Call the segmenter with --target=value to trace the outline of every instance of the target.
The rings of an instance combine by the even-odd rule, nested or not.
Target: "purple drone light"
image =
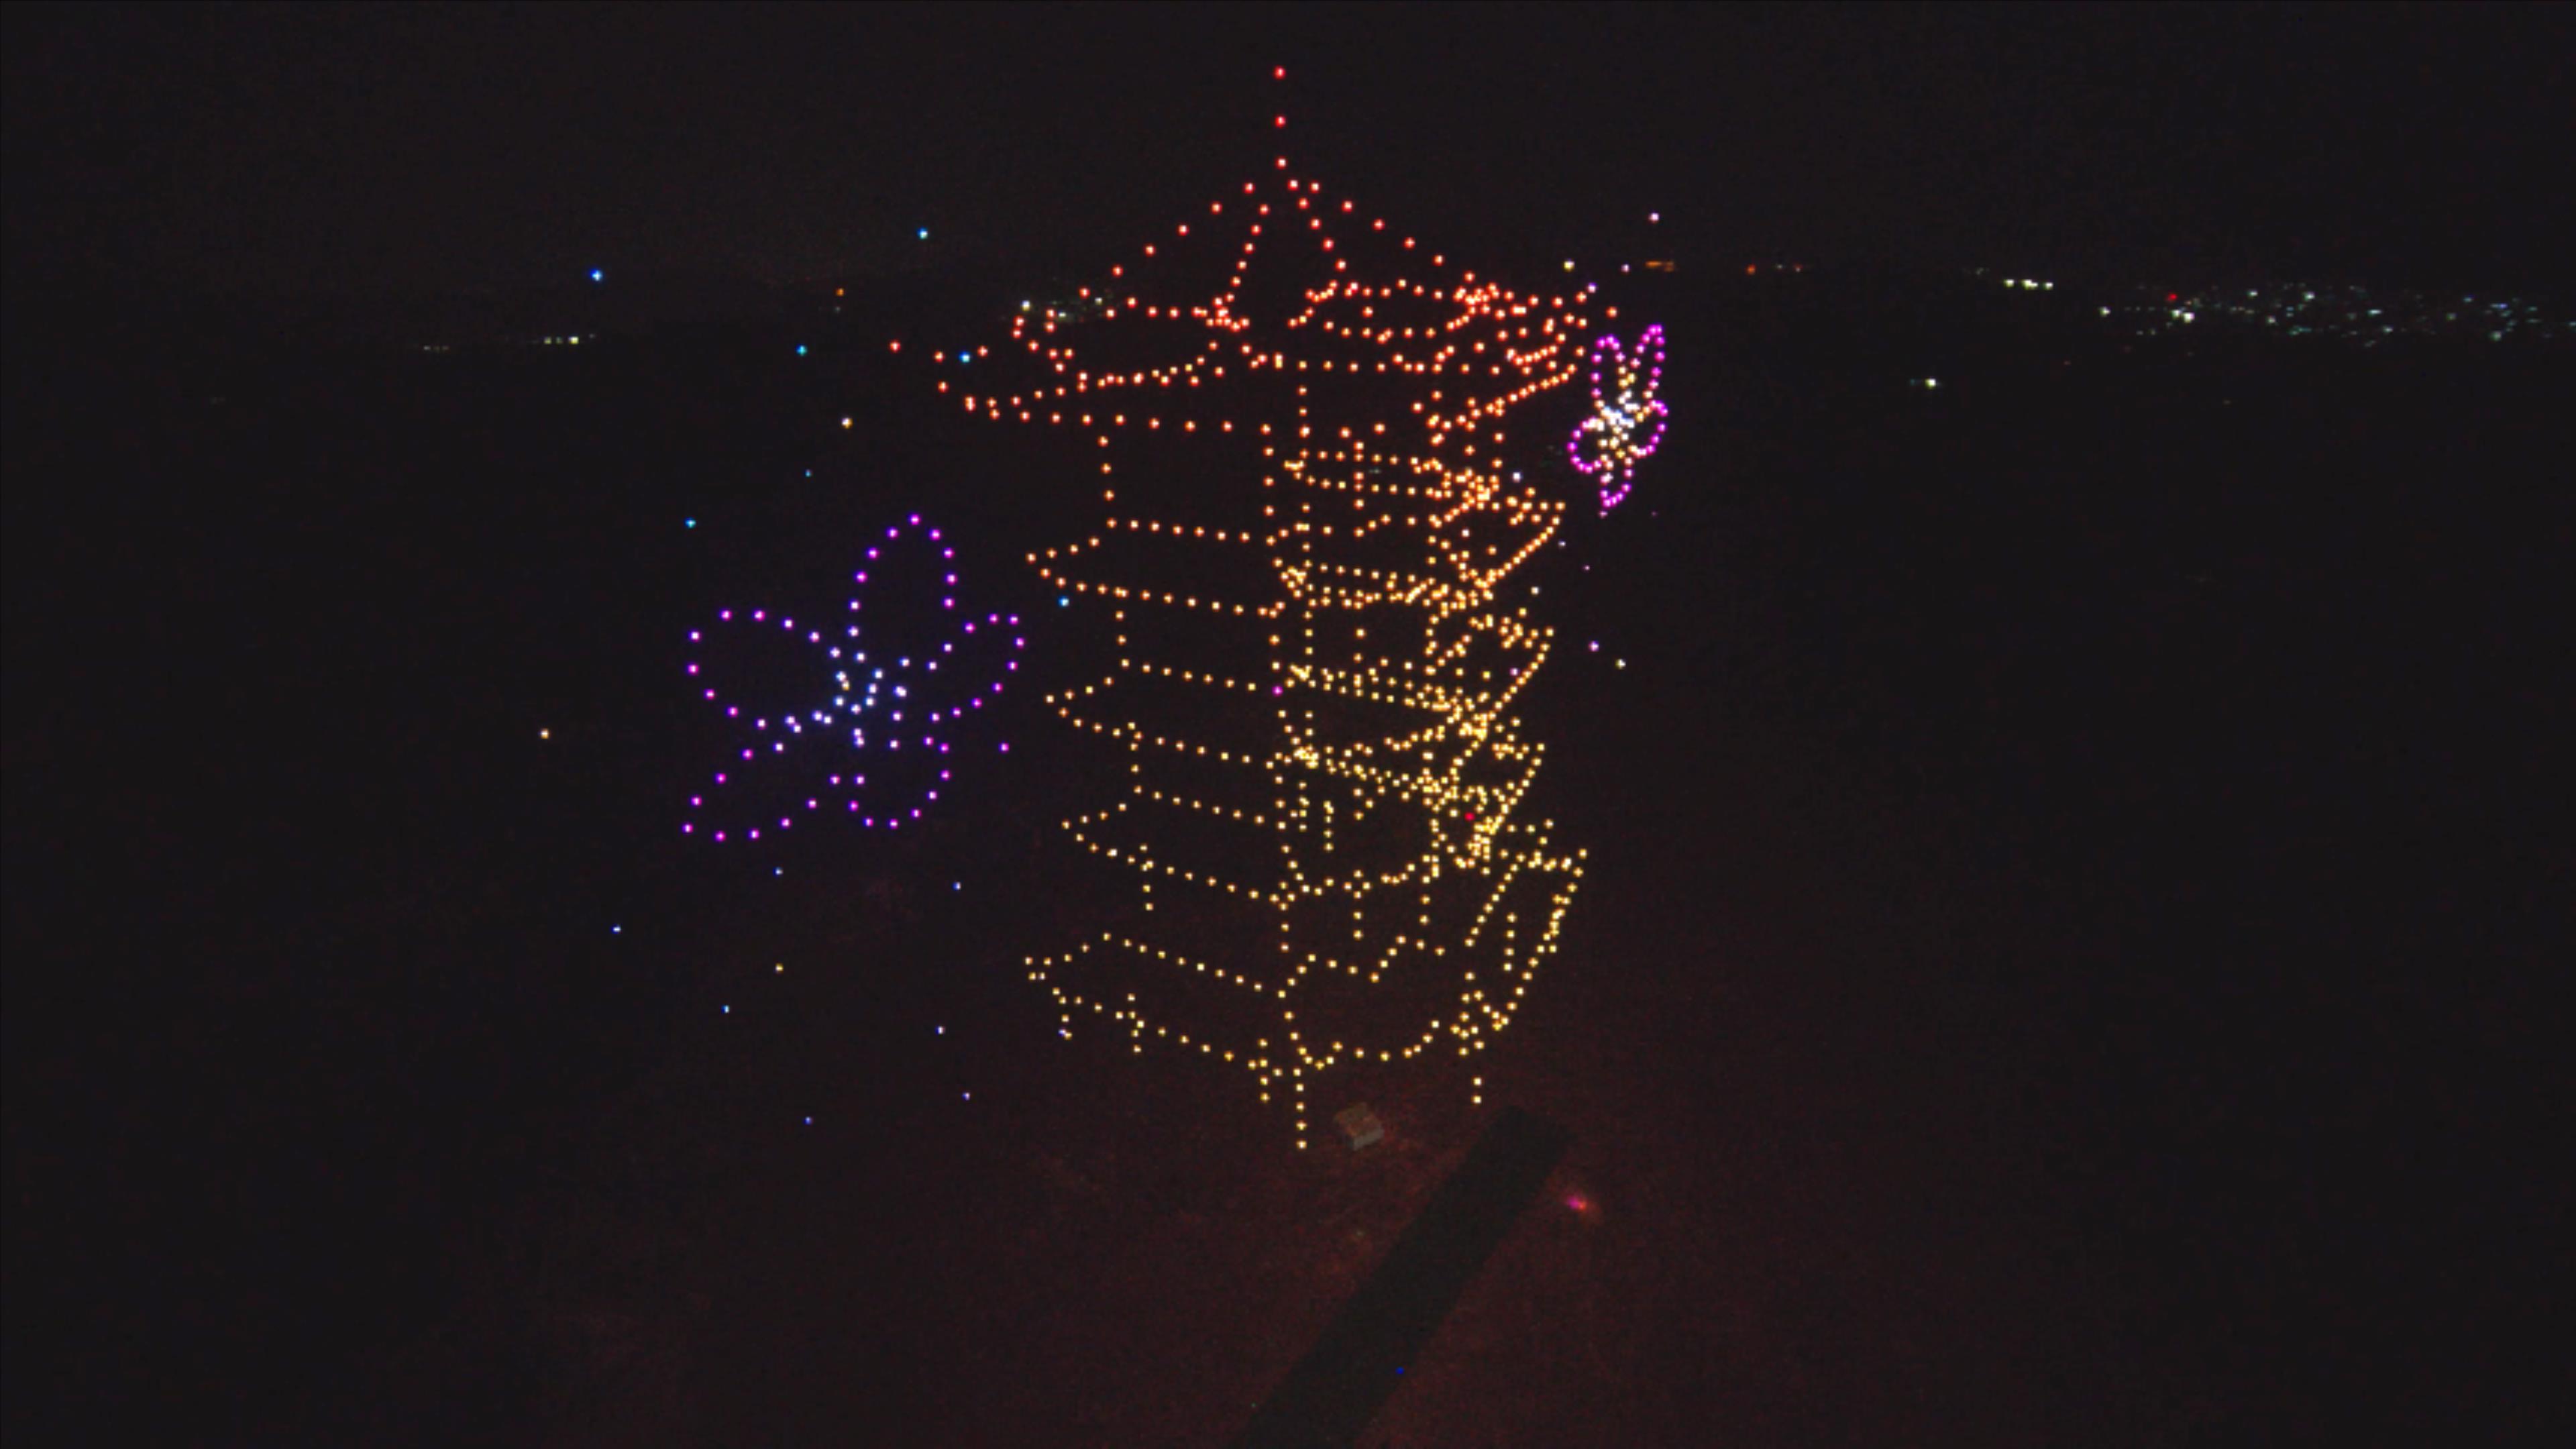
[[[763,829],[790,830],[796,805],[817,812],[836,796],[866,829],[920,819],[950,774],[936,766],[952,745],[944,730],[1001,693],[1026,640],[1007,631],[1020,623],[1016,615],[990,613],[952,625],[936,614],[912,627],[876,625],[886,633],[954,630],[936,649],[880,650],[874,662],[859,625],[830,643],[820,631],[796,629],[794,619],[755,609],[737,630],[690,630],[690,643],[714,650],[706,635],[763,638],[821,666],[825,699],[755,711],[746,724],[771,743],[766,753],[736,743],[747,766],[738,784],[715,773],[715,790],[690,796],[683,834],[697,836],[702,822],[714,841],[759,840]],[[906,555],[922,559],[917,594],[880,600],[879,613],[936,598],[939,611],[957,610],[954,552],[915,515],[865,551],[881,576],[876,589],[898,588]],[[841,752],[898,754],[873,790],[867,774],[839,758]],[[743,706],[723,700],[718,688],[704,688],[701,695],[739,729],[745,724]],[[870,571],[861,570],[846,613],[859,618],[870,595]],[[700,677],[708,661],[690,658],[685,673]],[[717,613],[719,625],[736,625],[735,610]],[[921,760],[922,766],[898,767],[901,756]],[[749,629],[776,624],[778,635]]]

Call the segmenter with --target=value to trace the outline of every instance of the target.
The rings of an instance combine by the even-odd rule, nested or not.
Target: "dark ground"
[[[2570,369],[2563,355],[2115,348],[2062,316],[2038,327],[1814,272],[1760,284],[1685,275],[1631,304],[1671,333],[1674,435],[1621,512],[1539,566],[1564,644],[1528,706],[1550,753],[1539,808],[1592,857],[1564,951],[1490,1069],[1485,1112],[1437,1076],[1386,1090],[1387,1147],[1300,1155],[1245,1090],[1093,1034],[1062,1045],[1016,963],[1073,928],[1034,826],[1079,785],[1080,759],[1020,701],[1013,755],[963,777],[951,823],[900,851],[860,837],[804,840],[773,875],[677,848],[675,783],[700,757],[667,645],[714,603],[820,595],[857,528],[924,506],[968,542],[969,585],[1053,628],[1015,556],[1063,525],[1023,516],[1042,462],[900,393],[876,337],[744,326],[591,347],[421,356],[180,353],[148,325],[78,346],[13,317],[7,443],[7,1419],[12,1442],[323,1442],[1212,1444],[1235,1432],[1506,1100],[1573,1130],[1552,1188],[1475,1283],[1365,1441],[1445,1445],[2540,1440],[2557,1414],[2566,1257],[2553,1078],[2572,863],[2546,763],[2568,733]]]

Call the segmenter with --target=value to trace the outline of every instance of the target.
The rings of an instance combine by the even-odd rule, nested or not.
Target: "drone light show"
[[[721,609],[711,623],[689,631],[685,670],[694,693],[724,719],[731,740],[723,758],[689,794],[681,831],[722,845],[776,840],[809,821],[838,820],[863,829],[901,830],[934,809],[962,761],[958,747],[967,727],[997,702],[1017,668],[1024,641],[1016,615],[960,611],[954,547],[916,514],[868,543],[844,608],[829,617],[806,617],[765,609]]]
[[[1565,507],[1508,468],[1518,410],[1572,379],[1593,316],[1614,317],[1587,286],[1548,296],[1508,290],[1278,159],[1273,166],[1151,240],[1076,295],[1018,310],[1007,342],[961,354],[940,386],[972,416],[1058,430],[1077,445],[1104,512],[1093,532],[1030,556],[1058,599],[1092,618],[1101,648],[1096,670],[1046,697],[1063,721],[1123,757],[1125,787],[1062,825],[1131,903],[1100,929],[1026,965],[1059,1007],[1062,1036],[1084,1023],[1244,1071],[1263,1101],[1284,1104],[1302,1149],[1335,1069],[1474,1057],[1514,1020],[1557,940],[1584,866],[1521,808],[1545,754],[1511,712],[1551,650],[1551,631],[1497,591],[1560,530]]]
[[[1592,412],[1581,421],[1567,444],[1572,466],[1598,484],[1601,510],[1605,515],[1625,499],[1632,485],[1636,465],[1657,450],[1664,434],[1667,409],[1659,394],[1665,344],[1661,325],[1647,327],[1632,346],[1624,346],[1618,337],[1604,333],[1595,340],[1591,370]]]

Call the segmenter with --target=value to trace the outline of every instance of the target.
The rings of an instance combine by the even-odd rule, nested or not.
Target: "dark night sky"
[[[2547,180],[2576,137],[2568,85],[2574,11],[2539,7],[1749,9],[1744,7],[987,9],[534,6],[301,8],[14,5],[7,16],[7,245],[14,288],[73,271],[122,284],[264,290],[525,284],[587,269],[726,268],[783,280],[902,264],[916,225],[971,255],[1096,254],[1202,196],[1266,144],[1252,133],[1269,64],[1292,65],[1303,147],[1318,173],[1441,235],[1508,227],[1571,253],[1611,244],[1612,222],[1658,206],[1720,255],[1909,255],[1929,262],[2149,276],[2235,271],[2385,281],[2547,287],[2576,243],[2566,189]]]

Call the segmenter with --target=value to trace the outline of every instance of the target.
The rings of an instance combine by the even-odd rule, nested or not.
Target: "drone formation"
[[[823,815],[853,817],[860,827],[895,830],[922,819],[951,778],[954,730],[1000,696],[1025,644],[1016,615],[960,616],[953,547],[916,514],[867,548],[843,616],[827,623],[759,610],[720,609],[714,625],[691,630],[685,671],[705,704],[722,711],[735,736],[724,764],[691,795],[681,831],[719,843],[757,841]],[[763,706],[728,696],[714,685],[709,651],[720,641],[741,650],[763,643],[793,655],[793,663],[770,674],[805,674],[804,694]],[[864,611],[873,584],[900,590],[871,616]],[[879,619],[907,611],[918,618]]]
[[[1512,712],[1551,651],[1553,633],[1500,591],[1563,527],[1567,505],[1511,466],[1530,405],[1591,367],[1592,404],[1566,448],[1609,512],[1662,438],[1662,330],[1585,340],[1618,314],[1588,285],[1547,296],[1481,279],[1277,159],[1276,165],[1070,295],[1021,304],[1004,341],[929,355],[966,414],[1045,429],[1081,457],[1070,476],[1095,478],[1104,515],[1089,534],[1029,556],[1074,620],[1065,648],[1093,656],[1045,700],[1071,728],[1110,747],[1124,786],[1061,824],[1124,899],[1093,932],[1025,966],[1056,1003],[1063,1037],[1082,1019],[1245,1071],[1263,1102],[1286,1099],[1301,1149],[1309,1144],[1319,1086],[1336,1070],[1477,1057],[1513,1021],[1557,942],[1584,865],[1521,808],[1545,755]],[[958,612],[953,547],[915,516],[869,548],[845,617],[824,623],[729,610],[689,636],[691,684],[735,734],[725,763],[691,796],[682,832],[718,843],[759,841],[828,815],[891,831],[920,820],[951,781],[952,732],[999,696],[1022,648],[1017,616]],[[706,652],[717,639],[792,656],[747,678],[806,677],[800,691],[760,707],[711,683]]]
[[[1265,1102],[1285,1097],[1306,1147],[1319,1083],[1337,1068],[1479,1054],[1511,1022],[1558,937],[1584,865],[1519,809],[1545,754],[1511,712],[1549,654],[1552,633],[1497,590],[1561,528],[1565,506],[1509,470],[1511,427],[1525,404],[1574,379],[1587,330],[1615,314],[1587,286],[1566,295],[1521,294],[1473,274],[1292,169],[1286,159],[1111,269],[1104,284],[1018,312],[1006,342],[961,353],[949,391],[971,416],[1059,430],[1091,460],[1106,515],[1093,533],[1030,557],[1061,598],[1100,616],[1097,672],[1046,697],[1067,724],[1125,753],[1125,790],[1062,823],[1080,847],[1124,882],[1129,906],[1095,933],[1026,965],[1058,1005],[1063,1036],[1080,1020],[1244,1069]],[[1626,418],[1598,428],[1603,463],[1626,467],[1652,447]],[[1617,405],[1661,417],[1647,387],[1617,383]]]
[[[1596,339],[1591,372],[1593,411],[1578,425],[1567,446],[1572,466],[1599,484],[1601,512],[1606,515],[1628,496],[1637,464],[1655,452],[1663,436],[1667,408],[1658,394],[1665,349],[1661,324],[1647,327],[1632,349],[1608,333]]]

